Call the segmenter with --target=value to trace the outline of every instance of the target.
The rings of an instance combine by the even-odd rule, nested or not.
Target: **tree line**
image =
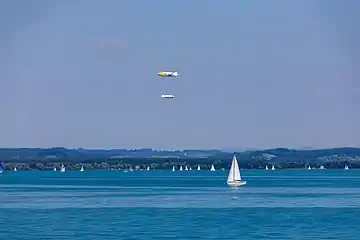
[[[201,158],[183,159],[175,158],[171,159],[157,158],[134,158],[112,159],[90,159],[80,162],[67,159],[38,160],[24,161],[18,161],[2,162],[6,170],[10,170],[15,167],[20,170],[51,170],[55,168],[59,169],[62,163],[69,170],[76,169],[80,169],[82,165],[85,169],[101,169],[105,170],[116,169],[127,169],[131,168],[145,169],[149,167],[152,169],[172,169],[174,165],[176,168],[188,166],[194,169],[199,165],[203,169],[210,169],[212,164],[217,169],[229,169],[231,164],[231,159],[223,159],[208,157],[210,158]],[[278,169],[287,169],[304,168],[310,165],[312,167],[318,168],[322,166],[329,169],[337,169],[344,168],[346,164],[351,168],[360,168],[360,161],[350,160],[303,160],[295,161],[290,159],[282,161],[276,158],[276,161],[260,159],[243,160],[239,159],[239,164],[241,168],[248,169],[264,169],[267,165],[269,168],[273,165]]]

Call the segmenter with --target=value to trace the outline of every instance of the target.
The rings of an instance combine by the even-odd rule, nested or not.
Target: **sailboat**
[[[306,168],[309,170],[311,170],[311,166],[310,165]]]
[[[232,163],[227,180],[227,184],[230,186],[235,187],[244,185],[248,182],[241,180],[241,176],[238,163],[235,154],[232,161]]]
[[[56,166],[55,168],[54,166],[53,171],[57,171]]]
[[[173,166],[172,171],[175,171],[175,166]]]
[[[5,170],[1,162],[0,164],[0,174],[2,174]]]
[[[189,168],[190,172],[192,169],[190,166]]]
[[[326,169],[322,164],[320,167],[321,170],[325,170]]]
[[[186,172],[188,169],[188,167],[186,165],[185,168]]]
[[[183,167],[181,165],[180,167],[180,171],[183,171]]]
[[[66,169],[63,163],[62,162],[60,172],[65,172],[66,170]]]
[[[199,170],[201,170],[200,165],[198,165],[197,170],[201,171]]]
[[[147,171],[151,170],[150,169],[149,165],[147,168]]]
[[[266,164],[265,170],[269,170],[267,165]]]
[[[215,171],[215,168],[213,164],[212,165],[210,171]]]
[[[17,169],[18,168],[14,167],[13,171],[17,171]]]
[[[348,165],[345,165],[344,170],[349,170],[349,169]]]
[[[84,171],[84,167],[82,165],[80,171],[83,172]]]
[[[275,170],[275,166],[273,165],[272,164],[272,169],[270,170]]]

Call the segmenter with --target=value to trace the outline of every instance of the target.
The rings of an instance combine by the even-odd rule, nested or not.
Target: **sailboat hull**
[[[232,187],[236,187],[246,185],[247,182],[245,181],[228,181],[227,184]]]

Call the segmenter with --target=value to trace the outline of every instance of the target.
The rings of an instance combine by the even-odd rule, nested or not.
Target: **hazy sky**
[[[342,0],[281,0],[228,0],[183,0],[179,1],[157,0],[32,0],[1,0],[0,5],[0,147],[39,147],[130,148],[151,147],[155,148],[292,147],[310,146],[315,147],[360,146],[360,14],[360,1]],[[180,77],[167,79],[157,77],[156,71],[177,70]],[[160,98],[162,92],[176,95],[175,100],[164,100]]]

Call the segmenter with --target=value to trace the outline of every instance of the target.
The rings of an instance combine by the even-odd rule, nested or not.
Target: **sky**
[[[242,1],[194,0],[171,1],[155,0],[120,1],[116,0],[67,0],[49,1],[1,0],[0,5],[0,136],[0,147],[138,148],[184,149],[235,148],[311,147],[320,148],[351,146],[360,147],[360,16],[358,12],[360,0],[299,0],[295,1],[275,0]],[[173,71],[181,73],[177,78],[160,78],[155,74],[159,71]],[[160,93],[174,94],[175,100],[163,100]]]

